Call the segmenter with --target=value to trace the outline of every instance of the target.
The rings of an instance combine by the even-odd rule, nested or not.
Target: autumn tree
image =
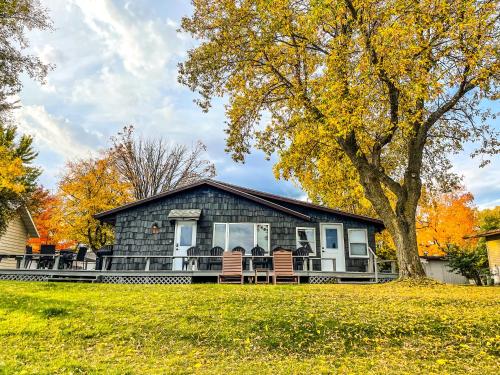
[[[205,159],[206,147],[200,140],[190,149],[184,145],[172,143],[161,137],[147,139],[135,136],[133,126],[127,126],[117,136],[112,138],[113,145],[111,149],[110,154],[121,177],[132,186],[133,194],[136,199],[143,199],[159,193],[189,184],[201,179],[214,177],[215,173],[215,167],[213,163]]]
[[[434,194],[424,193],[417,214],[417,236],[419,251],[420,255],[442,256],[446,255],[448,249],[452,246],[464,248],[470,245],[464,237],[474,232],[477,220],[476,215],[476,209],[474,205],[474,198],[472,194],[463,190],[457,190],[449,193],[439,194]]]
[[[110,158],[106,156],[101,158],[89,158],[67,163],[64,173],[58,185],[58,198],[60,202],[58,215],[60,222],[56,225],[60,228],[59,239],[72,240],[86,244],[94,251],[105,245],[113,243],[113,230],[109,225],[101,223],[92,216],[97,213],[114,208],[131,201],[131,190],[129,184],[123,181]]]
[[[36,187],[36,181],[41,172],[39,169],[33,166],[33,162],[37,155],[32,146],[32,138],[27,135],[17,135],[17,128],[13,125],[4,125],[0,120],[0,235],[6,230],[8,221],[20,206],[28,204],[30,198]]]
[[[479,229],[483,231],[493,230],[496,229],[500,229],[500,205],[493,208],[480,210],[478,213],[478,219]]]
[[[19,93],[22,87],[22,74],[25,73],[31,78],[43,83],[48,71],[53,67],[44,63],[36,56],[24,53],[29,45],[29,41],[26,36],[26,31],[37,30],[46,30],[52,28],[52,24],[47,11],[38,0],[12,0],[8,1],[0,1],[0,53],[1,57],[0,72],[0,117],[5,118],[6,110],[7,112],[17,105],[12,96]]]
[[[40,250],[40,245],[53,244],[60,249],[67,248],[76,245],[74,241],[64,239],[61,235],[61,228],[59,226],[61,221],[59,216],[61,212],[61,202],[58,195],[52,193],[47,189],[40,185],[32,195],[27,207],[32,216],[39,233],[39,238],[30,238],[28,242],[35,252]]]
[[[346,194],[342,189],[359,183],[378,216],[383,220],[395,243],[401,277],[420,277],[426,275],[419,260],[416,233],[416,212],[423,184],[447,185],[452,181],[448,153],[460,150],[463,142],[480,140],[481,148],[476,152],[486,154],[498,153],[498,136],[485,121],[487,114],[481,112],[480,102],[485,98],[496,99],[498,95],[499,64],[498,60],[499,44],[498,0],[427,0],[419,1],[397,0],[293,0],[193,0],[194,14],[182,20],[182,29],[200,41],[180,66],[179,81],[201,94],[198,103],[207,111],[212,98],[226,96],[229,100],[227,107],[227,145],[235,160],[242,161],[254,144],[268,153],[277,152],[280,159],[275,171],[280,177],[296,179],[307,191],[319,192],[335,185],[339,193]]]

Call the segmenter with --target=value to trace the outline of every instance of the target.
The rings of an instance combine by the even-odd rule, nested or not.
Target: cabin
[[[25,254],[27,241],[30,238],[38,238],[39,236],[36,226],[29,212],[23,205],[16,212],[9,222],[6,230],[4,234],[0,236],[0,253],[18,254],[22,255]],[[16,268],[17,262],[15,258],[4,258],[0,257],[0,268]]]
[[[357,273],[373,273],[374,264],[375,234],[385,228],[380,220],[337,210],[326,207],[213,180],[203,180],[192,184],[97,214],[96,218],[113,226],[115,231],[115,241],[107,269],[117,271],[135,271],[139,270],[183,272],[187,271],[185,261],[190,249],[196,249],[200,259],[195,268],[189,268],[191,276],[206,276],[214,273],[208,262],[203,262],[203,256],[210,257],[212,249],[219,247],[226,251],[238,249],[251,258],[254,247],[262,248],[268,257],[275,248],[284,248],[293,251],[299,248],[308,248],[307,261],[297,271],[306,271],[305,276],[349,277]],[[247,264],[245,270],[251,273],[251,265]]]

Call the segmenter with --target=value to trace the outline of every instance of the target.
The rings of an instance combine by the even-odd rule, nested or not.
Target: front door
[[[196,244],[196,221],[177,221],[176,224],[175,231],[174,256],[178,257],[187,256],[187,249],[188,249]],[[183,258],[174,258],[172,270],[182,270]]]
[[[333,272],[345,272],[345,259],[343,235],[343,228],[342,224],[321,224],[321,265],[322,271]]]

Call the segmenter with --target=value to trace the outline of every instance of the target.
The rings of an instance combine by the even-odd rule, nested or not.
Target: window
[[[297,227],[296,232],[297,248],[302,247],[309,247],[313,253],[316,253],[316,239],[315,228],[307,228]]]
[[[335,228],[325,228],[325,244],[327,249],[338,249],[338,230]]]
[[[349,253],[350,257],[367,258],[369,257],[368,250],[368,246],[367,233],[366,229],[348,229],[349,243]]]
[[[181,225],[180,228],[180,238],[179,245],[182,246],[192,246],[193,226],[189,225]]]
[[[258,245],[268,252],[270,247],[269,240],[269,224],[239,223],[214,223],[213,246],[219,246],[226,250],[231,250],[236,247],[242,247],[246,250],[246,254],[250,254],[252,248]]]

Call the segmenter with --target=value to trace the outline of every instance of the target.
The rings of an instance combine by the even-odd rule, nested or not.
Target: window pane
[[[192,246],[192,237],[193,231],[192,233],[193,227],[190,225],[181,225],[180,228],[180,241],[179,245],[182,246]]]
[[[366,256],[367,254],[367,245],[364,243],[351,243],[350,245],[351,255],[360,256]]]
[[[239,246],[244,248],[248,254],[254,246],[254,224],[248,223],[239,223],[237,224],[230,224],[229,227],[228,249],[231,250],[234,248]]]
[[[213,245],[214,247],[218,246],[224,249],[226,249],[226,242],[225,238],[226,234],[226,224],[214,224],[214,232]]]
[[[311,251],[315,252],[315,229],[313,228],[307,229],[301,228],[297,230],[297,246],[300,247],[308,247],[312,250]]]
[[[264,249],[267,254],[269,251],[269,225],[265,224],[257,224],[257,245]]]
[[[331,249],[337,249],[338,247],[338,230],[334,228],[325,228],[325,230],[326,248]]]
[[[352,243],[366,243],[366,234],[365,230],[350,230],[349,233],[349,241]]]

